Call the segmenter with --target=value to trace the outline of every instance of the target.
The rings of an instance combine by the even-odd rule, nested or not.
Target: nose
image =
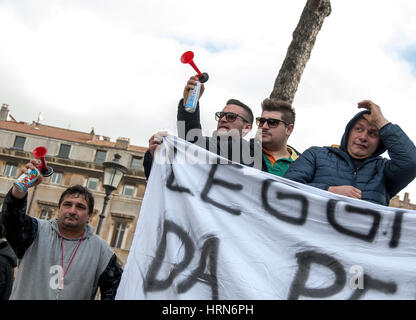
[[[72,213],[76,213],[77,211],[75,203],[74,205],[72,205],[69,209],[68,207],[68,212],[72,214]]]
[[[367,131],[363,131],[363,133],[362,131],[358,137],[360,140],[366,142],[368,139],[368,133]]]
[[[269,129],[268,123],[269,122],[265,121],[262,126],[261,128],[265,128]]]

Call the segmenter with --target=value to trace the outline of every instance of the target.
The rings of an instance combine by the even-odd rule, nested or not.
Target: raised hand
[[[199,80],[198,76],[194,75],[196,76],[193,76],[188,80],[186,85],[184,89],[183,96],[184,101],[183,102],[184,106],[186,103],[186,101],[189,94],[195,87]],[[204,84],[202,84],[200,89],[200,93],[198,99],[201,97],[204,91]]]
[[[31,159],[19,173],[19,177],[23,174],[25,174],[34,169],[41,163],[40,161],[36,159]],[[20,199],[24,198],[27,192],[22,192],[17,188],[14,185],[12,189],[12,194],[15,198]],[[39,175],[36,180],[32,185],[31,187],[33,187],[41,183],[43,179],[42,175],[39,174]]]
[[[160,131],[162,132],[157,132],[156,134],[152,135],[150,139],[149,140],[149,151],[152,156],[153,157],[154,157],[154,153],[156,149],[163,141],[163,137],[168,135],[168,132],[164,131]]]
[[[372,113],[363,115],[364,118],[371,124],[376,125],[377,129],[381,129],[384,125],[388,124],[389,122],[384,116],[381,111],[380,107],[370,100],[364,100],[359,102],[358,103],[358,108],[364,108],[370,111]]]

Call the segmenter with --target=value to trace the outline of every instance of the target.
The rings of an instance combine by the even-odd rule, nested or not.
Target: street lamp
[[[113,161],[103,162],[104,170],[104,178],[103,185],[105,189],[106,194],[104,200],[103,208],[101,213],[99,216],[99,220],[96,232],[97,235],[99,235],[101,228],[102,223],[105,217],[105,212],[107,204],[109,200],[110,195],[112,191],[116,190],[123,176],[127,170],[127,168],[120,164],[121,155],[115,153]]]

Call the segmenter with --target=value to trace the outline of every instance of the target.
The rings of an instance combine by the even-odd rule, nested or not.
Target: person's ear
[[[252,130],[252,124],[248,123],[247,122],[242,130],[242,137],[243,137],[249,132]]]
[[[252,124],[248,123],[247,123],[245,128],[246,128],[247,131],[251,131],[252,129]]]
[[[286,133],[288,137],[289,137],[293,131],[294,127],[294,124],[289,124],[288,126],[287,124]]]

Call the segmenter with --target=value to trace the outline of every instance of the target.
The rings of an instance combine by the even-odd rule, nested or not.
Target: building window
[[[58,156],[62,158],[69,158],[69,155],[71,147],[70,145],[62,144],[61,143],[59,152]]]
[[[23,149],[25,142],[26,138],[25,137],[17,136],[16,135],[13,147],[14,149],[23,150]]]
[[[137,170],[141,168],[142,166],[142,158],[136,157],[132,157],[131,166],[130,164],[131,169],[133,169]]]
[[[54,172],[51,177],[50,182],[50,183],[55,184],[61,184],[62,180],[63,174],[58,172]]]
[[[40,215],[40,219],[44,220],[48,220],[52,218],[52,211],[47,209],[43,208]]]
[[[98,189],[98,187],[99,179],[95,178],[88,178],[87,184],[87,188],[91,190],[95,190],[94,191]]]
[[[124,237],[125,232],[126,228],[126,224],[125,223],[117,222],[115,226],[115,227],[112,240],[111,242],[111,246],[115,248],[121,248]]]
[[[133,196],[134,194],[135,187],[132,185],[126,185],[128,184],[124,185],[123,195],[128,196]]]
[[[56,212],[58,212],[58,205],[59,204],[46,201],[41,201],[37,200],[37,202],[39,209],[39,219],[45,220],[49,220],[55,216]]]
[[[6,164],[4,171],[4,176],[15,177],[17,169],[18,168],[14,165],[10,164]]]
[[[107,152],[105,151],[97,150],[95,158],[95,163],[101,164],[105,161],[106,155]]]

